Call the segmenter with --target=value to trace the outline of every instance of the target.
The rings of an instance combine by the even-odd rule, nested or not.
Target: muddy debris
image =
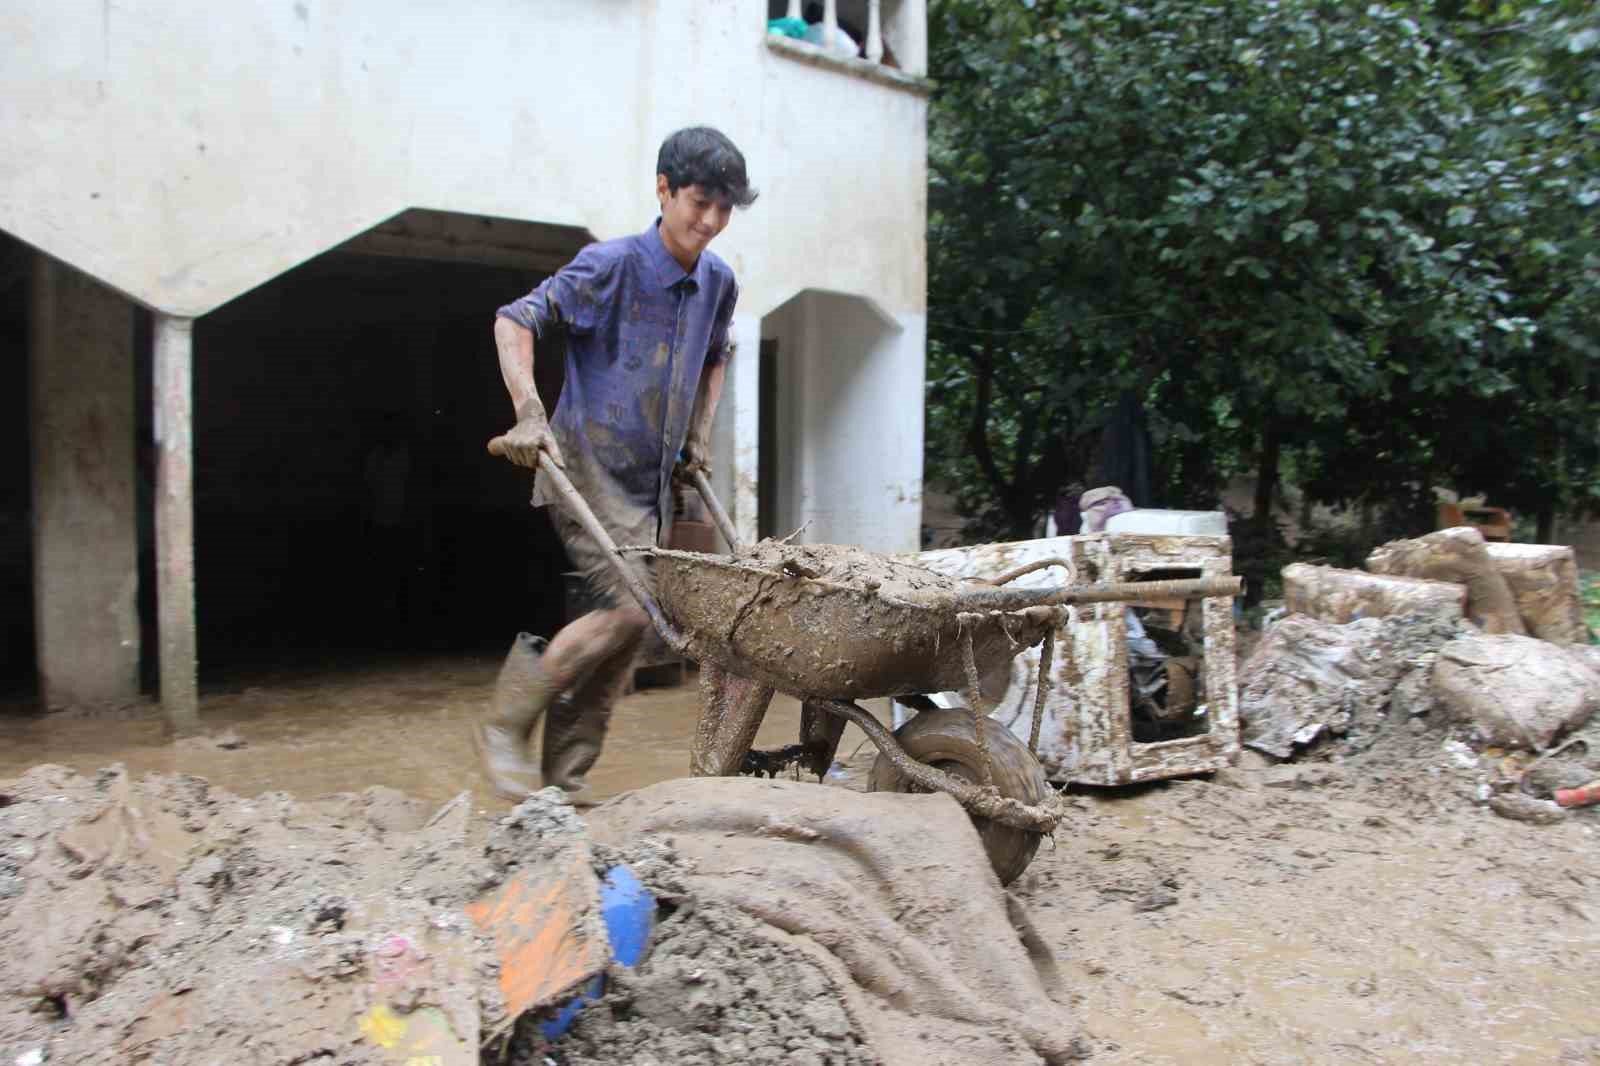
[[[244,800],[213,789],[200,778],[152,775],[136,782],[117,767],[89,777],[44,765],[2,787],[8,801],[0,811],[0,867],[6,871],[8,905],[0,915],[0,1047],[8,1061],[36,1050],[49,1062],[276,1063],[328,1057],[355,1064],[392,1061],[375,1032],[399,1046],[409,1035],[475,1057],[486,959],[460,910],[475,886],[461,873],[478,862],[467,839],[467,807],[455,804],[423,822],[385,789],[302,804],[279,792]]]
[[[739,1004],[729,1015],[738,1023],[711,1031],[758,1062],[881,1062],[884,1066],[1058,1063],[1080,1059],[1087,1048],[1057,980],[1053,953],[1022,919],[1021,930],[969,820],[949,796],[854,792],[800,783],[742,778],[673,780],[628,794],[589,813],[594,840],[615,846],[639,839],[668,839],[681,865],[673,871],[694,905],[662,923],[663,946],[590,1017],[581,1016],[574,1038],[615,1028],[636,1034],[641,1046],[677,1048],[683,1057],[664,1057],[661,1062],[737,1062],[712,1050],[701,1015],[738,989],[699,986],[687,978],[704,969],[706,952],[748,951],[761,960],[766,978],[746,969],[765,1004]],[[773,1010],[783,1017],[773,1026],[758,1023]],[[714,928],[726,931],[720,940],[701,936]]]
[[[770,571],[776,570],[814,580],[877,592],[885,597],[916,602],[931,602],[969,587],[971,583],[940,574],[913,561],[845,545],[817,544],[800,545],[769,538],[750,546],[735,556],[737,562]]]
[[[1502,817],[1537,825],[1551,825],[1565,820],[1568,814],[1565,810],[1553,802],[1514,792],[1492,794],[1489,798],[1488,805],[1494,812]]]
[[[1433,673],[1434,693],[1449,715],[1469,726],[1485,743],[1541,751],[1550,746],[1556,737],[1584,724],[1600,707],[1600,677],[1585,659],[1573,654],[1566,645],[1524,636],[1483,634],[1459,638],[1441,647]]]
[[[1463,632],[1464,623],[1430,614],[1363,618],[1342,624],[1322,621],[1303,615],[1289,615],[1270,628],[1244,664],[1240,674],[1240,713],[1244,745],[1283,759],[1323,738],[1341,738],[1354,750],[1364,750],[1375,741],[1397,691],[1410,713],[1425,713],[1429,706],[1420,690],[1426,687],[1440,649]]]
[[[1072,1024],[1042,983],[1042,946],[1024,947],[970,820],[947,796],[870,795],[790,782],[690,779],[627,794],[583,819],[553,788],[539,792],[490,824],[475,818],[464,794],[435,810],[384,787],[304,803],[278,792],[243,800],[194,777],[153,775],[135,781],[116,766],[91,777],[45,765],[0,788],[0,1061],[161,1063],[166,1066],[327,1061],[373,1066],[433,1055],[440,1066],[476,1064],[725,1063],[1057,1063],[1078,1056]],[[595,885],[622,864],[655,895],[654,932],[637,968],[612,965]],[[606,988],[553,1043],[543,1029],[572,994],[603,973]],[[548,933],[562,946],[554,952],[525,950]],[[577,887],[553,894],[557,874]]]

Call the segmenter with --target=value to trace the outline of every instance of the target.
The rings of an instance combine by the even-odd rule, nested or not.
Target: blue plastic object
[[[612,959],[617,963],[630,968],[637,964],[643,954],[653,928],[656,912],[655,898],[628,866],[618,865],[608,870],[600,886],[601,910],[611,948]],[[600,997],[604,990],[604,975],[594,977],[583,990],[561,1007],[555,1017],[540,1026],[544,1040],[553,1042],[567,1031],[584,1004]]]

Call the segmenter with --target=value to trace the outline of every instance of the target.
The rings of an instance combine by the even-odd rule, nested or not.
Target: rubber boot
[[[553,703],[545,719],[541,768],[544,784],[559,787],[577,802],[582,800],[588,795],[588,786],[585,776],[600,756],[609,724],[610,708],[583,707],[564,695]]]
[[[541,714],[545,712],[555,694],[540,662],[547,641],[524,632],[518,634],[499,673],[490,705],[474,724],[474,736],[482,768],[495,792],[505,798],[521,801],[537,789],[538,770],[527,756],[528,739]]]
[[[584,802],[589,791],[585,777],[601,754],[613,707],[628,683],[639,641],[632,641],[602,665],[576,690],[555,700],[545,720],[541,758],[541,769],[545,784],[561,788],[576,802]]]

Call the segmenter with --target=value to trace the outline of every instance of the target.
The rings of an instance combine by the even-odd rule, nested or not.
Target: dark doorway
[[[544,514],[529,507],[530,475],[486,454],[485,443],[512,423],[490,333],[495,309],[527,291],[584,243],[580,232],[561,230],[564,252],[543,252],[542,268],[446,259],[405,258],[358,242],[323,255],[198,320],[195,333],[195,477],[197,602],[202,680],[241,666],[327,662],[346,653],[479,650],[503,645],[520,629],[548,635],[562,622],[564,556]],[[559,387],[562,352],[540,347],[538,365],[549,403]],[[514,260],[516,250],[499,247],[496,254]]]
[[[35,686],[35,668],[32,569],[28,351],[30,278],[35,254],[31,248],[4,234],[0,234],[0,698],[30,700]]]
[[[778,343],[777,339],[762,339],[759,348],[758,441],[758,501],[757,520],[759,537],[764,538],[776,535],[775,529],[777,490],[777,399]]]

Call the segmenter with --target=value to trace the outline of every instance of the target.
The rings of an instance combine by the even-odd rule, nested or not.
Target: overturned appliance
[[[1074,606],[1057,636],[1039,732],[1038,756],[1052,782],[1115,785],[1217,770],[1240,750],[1232,598],[1225,596],[1186,598],[1162,595],[1153,584],[1151,596],[1121,602]],[[1072,561],[1078,581],[1128,584],[1231,577],[1231,541],[1225,536],[1160,535],[1109,532],[924,552],[917,558],[925,567],[947,575],[983,579],[1044,559],[1062,557]],[[981,680],[995,719],[1020,736],[1030,732],[1034,698],[1032,679],[1042,657],[1038,647],[1028,649]],[[1016,580],[1018,586],[1049,584],[1049,575],[1033,574]],[[954,693],[934,697],[939,704],[954,704]]]

